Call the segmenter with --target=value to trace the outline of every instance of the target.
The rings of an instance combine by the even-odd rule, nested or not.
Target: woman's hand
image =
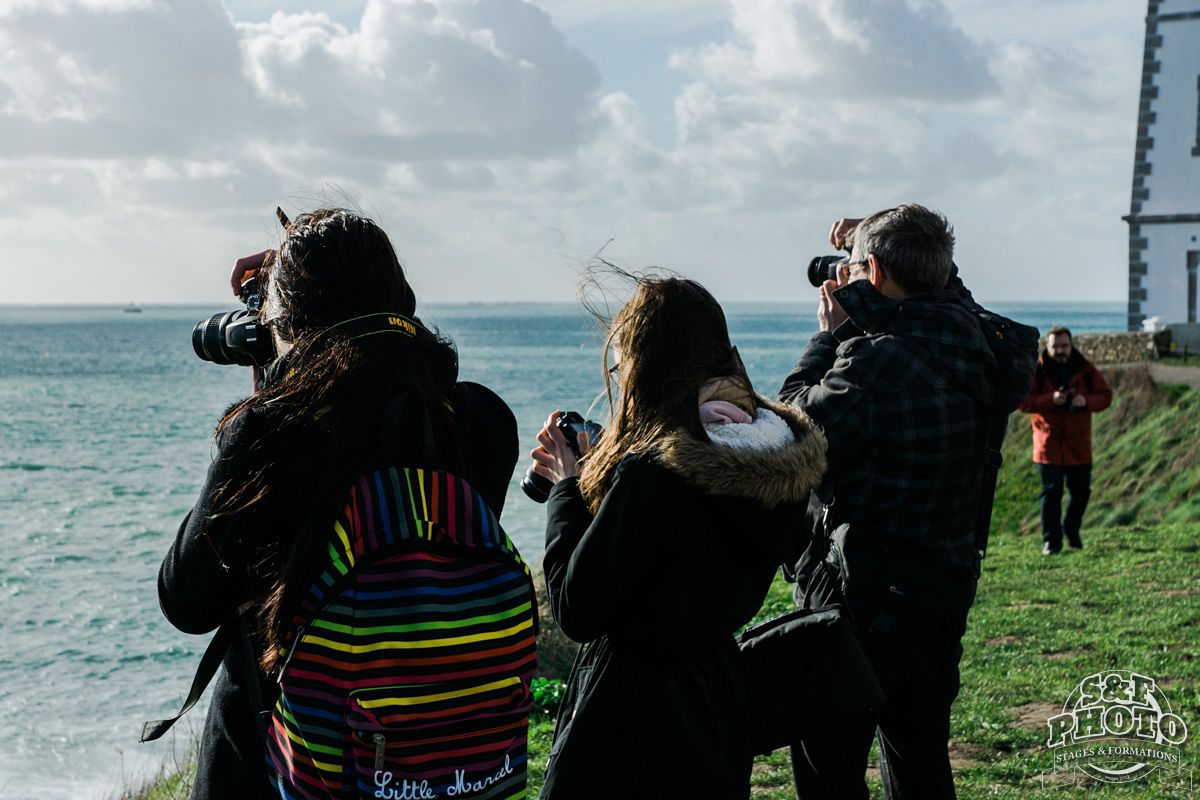
[[[267,260],[273,258],[275,251],[268,249],[255,254],[237,259],[231,272],[230,283],[235,297],[240,296],[242,284],[264,266]]]
[[[255,254],[237,259],[231,272],[230,281],[234,296],[240,298],[242,284],[257,273],[269,259],[273,259],[276,251],[268,249]],[[252,385],[253,391],[257,392],[263,383],[263,370],[255,364],[252,368]]]
[[[534,463],[532,467],[534,472],[555,483],[579,475],[578,461],[557,424],[563,412],[556,410],[550,416],[536,437],[540,445],[530,453]],[[580,432],[577,437],[577,445],[581,454],[586,454],[591,446],[587,434]]]

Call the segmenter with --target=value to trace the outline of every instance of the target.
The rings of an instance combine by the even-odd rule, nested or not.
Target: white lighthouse
[[[1163,325],[1198,323],[1198,270],[1200,266],[1200,0],[1148,0],[1146,32],[1130,214],[1124,218],[1129,224],[1129,274],[1128,329],[1140,330],[1145,319],[1157,317]]]

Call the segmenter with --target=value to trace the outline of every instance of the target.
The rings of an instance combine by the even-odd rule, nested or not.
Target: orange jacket
[[[1091,413],[1106,410],[1112,402],[1112,391],[1100,372],[1077,351],[1073,351],[1064,368],[1054,363],[1049,353],[1044,350],[1033,376],[1030,393],[1019,409],[1030,414],[1033,433],[1033,462],[1040,464],[1068,466],[1092,463],[1091,428]],[[1082,396],[1088,401],[1084,408],[1072,412],[1070,398],[1065,406],[1054,405],[1053,394],[1062,387],[1055,380],[1055,376],[1066,373],[1065,384],[1069,394]]]

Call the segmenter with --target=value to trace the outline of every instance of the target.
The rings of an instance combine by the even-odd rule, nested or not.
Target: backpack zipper
[[[385,757],[386,737],[380,733],[374,733],[371,738],[375,745],[375,762],[374,767],[376,772],[380,772],[384,769]]]

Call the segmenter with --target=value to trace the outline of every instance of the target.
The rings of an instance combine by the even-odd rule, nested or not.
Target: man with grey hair
[[[810,501],[813,542],[796,568],[798,602],[809,608],[843,603],[884,690],[885,704],[874,718],[842,720],[842,730],[793,745],[793,764],[799,798],[868,798],[864,777],[872,736],[878,733],[885,797],[936,800],[955,796],[948,755],[950,708],[958,692],[961,643],[979,572],[980,491],[991,431],[1024,398],[1037,354],[1037,331],[990,314],[977,306],[958,278],[953,259],[954,234],[945,216],[909,203],[860,219],[835,222],[829,238],[839,249],[852,240],[851,257],[841,264],[839,279],[820,286],[819,330],[782,386],[780,398],[806,411],[823,429],[828,441],[828,473]],[[1015,334],[998,346],[990,342],[982,320],[1002,321]]]

